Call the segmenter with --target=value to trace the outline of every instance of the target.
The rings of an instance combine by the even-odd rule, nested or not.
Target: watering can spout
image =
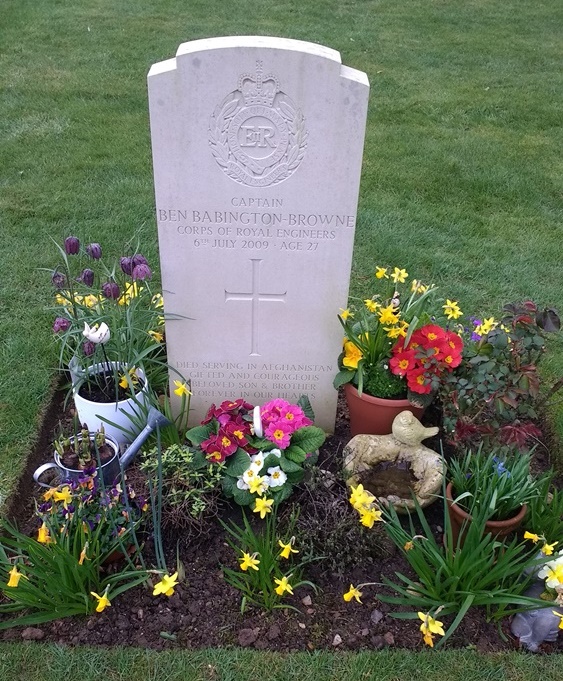
[[[132,443],[126,450],[120,460],[121,469],[124,470],[131,464],[141,447],[150,435],[157,427],[165,427],[173,423],[168,419],[159,411],[155,407],[151,407],[147,415],[147,423],[143,429]]]

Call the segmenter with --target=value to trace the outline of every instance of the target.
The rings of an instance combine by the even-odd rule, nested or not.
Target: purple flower
[[[86,246],[86,250],[87,254],[93,259],[98,260],[102,257],[102,251],[100,243],[92,243]]]
[[[70,236],[65,239],[64,244],[65,252],[69,255],[79,254],[80,244],[78,237]]]
[[[51,279],[53,286],[57,289],[63,289],[66,285],[66,277],[62,272],[54,271]]]
[[[85,341],[82,346],[83,352],[85,356],[91,356],[94,354],[95,350],[95,345],[93,342],[89,341]]]
[[[78,281],[84,284],[89,287],[92,287],[94,280],[95,275],[93,270],[87,268],[82,271],[80,276],[78,277]]]
[[[120,290],[118,284],[114,282],[107,282],[102,285],[102,292],[104,296],[109,299],[118,299],[120,296]]]
[[[152,273],[150,267],[146,264],[142,263],[136,266],[135,266],[132,272],[132,280],[140,280],[151,279]]]
[[[142,264],[144,265],[148,265],[148,262],[146,258],[141,254],[135,254],[132,258],[132,265],[133,269],[137,266]]]
[[[131,275],[133,267],[132,258],[128,257],[123,257],[121,258],[120,259],[120,266],[123,272],[127,275]]]
[[[54,322],[53,327],[53,332],[56,333],[63,331],[63,332],[69,329],[71,325],[70,320],[62,317],[57,317]]]

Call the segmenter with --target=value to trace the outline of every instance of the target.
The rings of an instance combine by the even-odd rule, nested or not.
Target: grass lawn
[[[0,27],[0,303],[0,507],[14,486],[53,388],[56,350],[50,334],[52,290],[46,269],[56,264],[56,249],[50,240],[71,234],[103,244],[108,255],[119,255],[126,243],[139,238],[144,254],[158,262],[145,76],[151,64],[173,56],[180,43],[204,37],[234,34],[278,35],[325,44],[340,51],[345,64],[366,71],[372,85],[352,282],[353,295],[365,293],[375,264],[401,265],[423,280],[434,279],[445,296],[458,300],[464,312],[497,316],[502,303],[528,297],[563,310],[562,136],[563,74],[561,70],[563,6],[558,0],[402,0],[230,0],[3,0]],[[119,669],[130,664],[149,678],[163,664],[160,678],[252,678],[248,670],[273,667],[266,655],[230,652],[155,658],[143,652],[69,653],[50,647],[40,656],[30,648],[0,648],[0,664],[32,674],[46,661],[59,672],[88,668],[91,679],[104,667],[106,679],[118,678]],[[411,678],[422,658],[430,673],[448,659],[464,678],[555,678],[555,660],[525,657],[499,657],[513,676],[505,676],[496,658],[484,660],[468,653],[417,657],[392,653],[377,657],[391,665],[378,678]],[[316,655],[301,670],[298,655],[279,662],[278,678],[291,676],[294,664],[302,678],[338,678],[370,678],[373,663],[367,655],[329,657]],[[543,372],[548,381],[563,374],[563,341],[555,340]],[[563,402],[549,411],[553,428],[563,442]],[[187,676],[191,664],[200,664],[200,676]],[[333,663],[340,671],[327,671]]]

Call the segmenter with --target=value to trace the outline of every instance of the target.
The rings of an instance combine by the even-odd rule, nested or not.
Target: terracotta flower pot
[[[407,410],[412,412],[418,420],[422,417],[424,409],[414,406],[406,399],[389,399],[374,397],[364,393],[360,396],[356,388],[352,384],[348,383],[343,386],[349,410],[351,435],[366,434],[386,435],[391,433],[393,420],[401,412]]]
[[[451,482],[446,486],[446,501],[452,528],[453,543],[456,547],[461,532],[462,524],[472,522],[472,516],[458,506],[453,501],[453,486]],[[487,521],[485,527],[485,531],[496,537],[502,538],[514,531],[522,524],[527,511],[527,505],[523,505],[515,516],[509,519],[496,521],[494,520]],[[463,544],[463,535],[461,541]]]

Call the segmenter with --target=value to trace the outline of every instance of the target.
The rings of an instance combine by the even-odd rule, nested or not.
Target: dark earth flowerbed
[[[185,573],[185,579],[170,598],[152,596],[151,589],[138,587],[115,599],[104,612],[87,617],[68,618],[25,630],[19,627],[0,632],[0,640],[39,639],[72,645],[129,645],[161,649],[174,647],[195,648],[238,645],[270,650],[289,651],[324,649],[354,650],[393,647],[420,649],[424,648],[418,620],[398,620],[390,617],[391,607],[378,600],[376,594],[386,592],[380,585],[363,587],[362,603],[344,601],[342,596],[349,586],[381,581],[382,576],[393,578],[396,571],[408,574],[409,567],[379,526],[363,531],[347,501],[348,493],[338,475],[341,466],[343,449],[349,438],[347,409],[344,402],[340,400],[335,434],[327,440],[320,453],[319,466],[328,472],[312,477],[289,501],[300,505],[297,546],[305,556],[312,551],[326,558],[308,564],[304,577],[319,586],[318,594],[308,587],[299,588],[287,602],[300,611],[287,608],[265,613],[251,606],[240,615],[240,593],[224,582],[221,565],[236,567],[236,556],[225,540],[225,532],[217,521],[211,521],[205,534],[187,539],[177,532],[168,532],[164,539],[170,568],[175,564],[177,545]],[[40,436],[12,502],[9,515],[31,534],[37,527],[31,524],[35,499],[42,494],[30,477],[35,467],[50,459],[50,443],[62,412],[62,395],[57,394],[46,414]],[[502,622],[503,639],[495,624],[486,622],[484,612],[471,609],[448,642],[449,647],[469,647],[485,652],[513,649],[517,644],[510,634],[508,620]],[[427,509],[426,515],[436,536],[441,536],[443,522],[442,508],[439,502]],[[222,519],[241,520],[241,510],[225,502],[221,510]],[[546,448],[535,454],[537,468],[547,468]],[[559,641],[542,647],[545,652],[560,652],[563,644]],[[437,424],[438,410],[426,414],[425,425]],[[151,540],[147,536],[144,555],[150,563],[152,551]],[[439,449],[437,438],[426,442],[429,447]],[[443,618],[447,626],[453,617]]]

